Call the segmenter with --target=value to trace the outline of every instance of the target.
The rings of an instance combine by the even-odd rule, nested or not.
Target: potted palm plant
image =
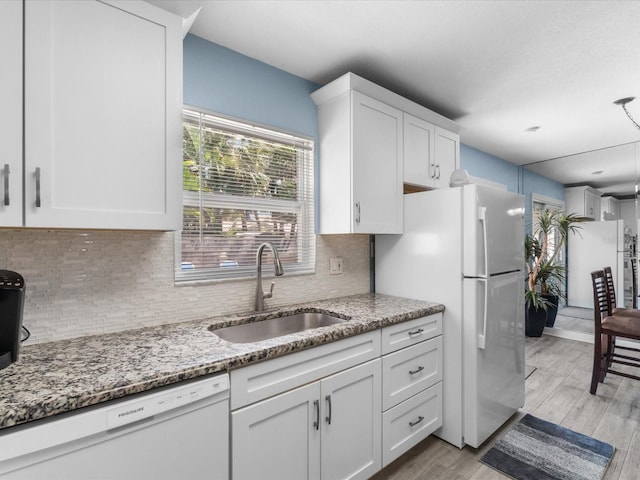
[[[538,223],[533,235],[527,235],[525,239],[525,254],[527,273],[527,284],[525,294],[526,311],[525,316],[525,328],[527,336],[541,336],[545,326],[553,326],[557,312],[559,299],[564,295],[564,283],[566,272],[566,267],[558,261],[558,256],[564,247],[569,234],[577,232],[580,227],[578,223],[585,221],[585,217],[549,209],[542,211],[538,218]]]

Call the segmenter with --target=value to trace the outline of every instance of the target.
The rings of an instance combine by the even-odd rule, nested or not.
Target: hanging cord
[[[626,107],[626,104],[621,104],[622,108],[628,117],[638,130],[640,130],[640,125],[636,122],[628,111]]]
[[[640,125],[634,120],[632,116],[629,112],[626,107],[626,104],[629,103],[635,99],[635,97],[626,97],[617,100],[613,102],[616,106],[617,105],[621,106],[627,116],[638,130],[640,130]]]

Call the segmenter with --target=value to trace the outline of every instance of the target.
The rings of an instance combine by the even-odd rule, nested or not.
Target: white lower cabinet
[[[442,426],[442,378],[443,367],[442,336],[442,314],[436,314],[387,327],[382,330],[382,352],[386,353],[382,358],[382,466],[384,467]]]
[[[321,435],[321,480],[345,479],[366,479],[381,469],[381,423],[379,414],[381,410],[380,395],[380,358],[321,380],[321,409],[323,408]]]
[[[231,371],[231,467],[233,480],[320,480],[367,479],[442,426],[442,313],[437,313],[251,365]]]
[[[442,336],[437,337],[384,356],[382,361],[383,383],[382,389],[383,397],[383,409],[385,410],[414,395],[442,380]]]
[[[383,413],[382,419],[383,427],[383,466],[385,466],[435,431],[442,425],[442,383],[440,382]]]
[[[319,414],[320,384],[317,382],[265,400],[233,412],[231,416],[232,432],[232,478],[236,480],[245,479],[280,479],[284,480],[311,479],[320,479],[320,432],[316,426]]]
[[[232,474],[234,480],[272,479],[285,480],[317,479],[328,480],[368,478],[381,469],[381,438],[380,359],[375,359],[301,387],[233,411],[231,416],[232,428]]]

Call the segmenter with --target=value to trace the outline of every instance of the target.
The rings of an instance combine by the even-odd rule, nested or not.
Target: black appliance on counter
[[[23,315],[24,297],[24,291],[25,287],[23,277],[19,274],[15,272],[6,270],[0,270],[0,369],[7,367],[18,359],[21,340],[21,335]]]

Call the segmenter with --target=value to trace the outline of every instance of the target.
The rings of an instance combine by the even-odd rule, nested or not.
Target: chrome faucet
[[[271,250],[274,258],[275,276],[282,276],[284,272],[279,256],[279,254],[275,246],[270,242],[265,242],[258,247],[256,259],[257,269],[257,280],[255,300],[254,311],[259,312],[264,311],[264,299],[271,298],[273,293],[275,282],[271,282],[270,292],[265,294],[262,287],[262,254],[265,247],[269,247]]]

